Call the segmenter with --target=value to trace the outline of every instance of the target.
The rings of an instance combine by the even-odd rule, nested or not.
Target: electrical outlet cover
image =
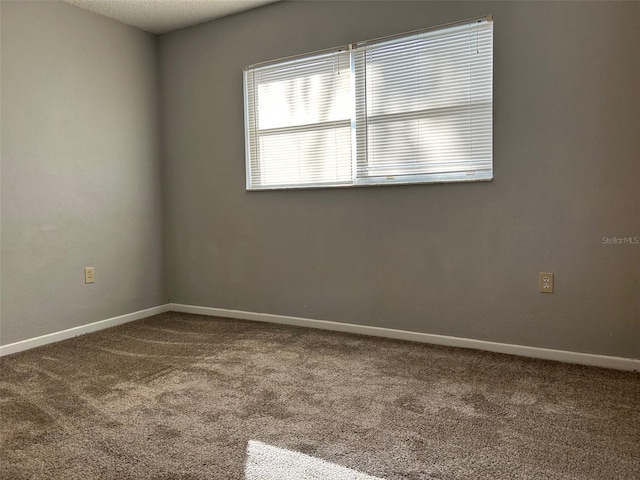
[[[539,291],[542,293],[554,293],[554,272],[539,272]]]

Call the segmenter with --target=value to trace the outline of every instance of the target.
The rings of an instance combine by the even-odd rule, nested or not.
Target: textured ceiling
[[[121,22],[155,34],[159,34],[204,22],[276,1],[277,0],[63,0],[66,2],[87,10],[109,17]]]

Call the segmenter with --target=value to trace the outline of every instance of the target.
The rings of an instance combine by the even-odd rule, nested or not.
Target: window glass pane
[[[325,184],[351,182],[351,146],[350,142],[351,132],[350,125],[340,128],[278,134],[261,136],[259,142],[260,158],[259,173],[262,186],[293,185],[312,184],[316,183]]]
[[[256,75],[258,87],[256,102],[258,110],[258,129],[267,129],[298,125],[304,125],[351,118],[350,106],[351,98],[349,61],[347,56],[336,56],[320,59],[307,64],[299,63],[279,69],[273,67]]]
[[[453,114],[422,118],[414,118],[369,124],[369,160],[366,165],[366,175],[418,174],[432,173],[436,171],[461,171],[469,168],[469,124],[467,112],[458,112]]]
[[[367,108],[370,116],[416,111],[464,104],[468,102],[471,81],[469,71],[470,45],[469,31],[463,31],[443,38],[431,36],[424,38],[418,36],[409,41],[369,49],[366,55],[367,69]]]
[[[247,115],[248,185],[250,189],[338,184],[352,181],[351,117],[352,103],[350,59],[349,52],[342,51],[299,59],[253,69],[245,73],[245,94],[247,101]]]
[[[473,175],[478,171],[488,172],[483,178],[491,177],[492,153],[492,23],[484,21],[416,34],[402,38],[368,44],[361,49],[356,49],[356,96],[358,155],[357,178],[378,177],[378,183],[401,175],[409,182],[411,174],[420,178],[415,181],[429,181],[424,176],[437,174],[440,182],[443,174],[456,173]]]

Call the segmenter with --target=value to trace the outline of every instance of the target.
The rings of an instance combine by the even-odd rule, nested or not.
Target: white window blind
[[[340,50],[245,68],[246,143],[247,155],[247,189],[257,189],[485,180],[492,179],[492,20],[477,19],[459,24],[378,40],[354,44]]]
[[[343,51],[309,57],[245,71],[248,130],[248,163],[249,179],[248,188],[277,188],[331,185],[351,182],[352,175],[351,126],[351,78],[349,53]]]

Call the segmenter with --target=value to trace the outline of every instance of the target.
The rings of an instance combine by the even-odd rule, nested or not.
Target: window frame
[[[493,16],[488,15],[388,36],[341,46],[249,65],[243,69],[243,85],[245,108],[245,149],[246,187],[247,191],[354,187],[415,184],[473,182],[493,180],[493,68]],[[387,115],[369,115],[367,111],[366,54],[367,47],[396,42],[401,43],[414,36],[476,24],[483,22],[490,24],[490,65],[489,82],[491,91],[488,102],[482,103],[489,108],[490,138],[490,165],[488,169],[481,169],[478,175],[469,169],[456,172],[414,173],[410,174],[396,173],[392,175],[359,175],[363,164],[371,162],[368,153],[368,131],[370,123],[375,123]],[[301,184],[257,185],[252,183],[252,168],[254,160],[250,146],[250,134],[259,135],[257,126],[251,133],[249,119],[251,108],[256,109],[256,102],[250,102],[249,98],[248,77],[261,68],[284,65],[294,62],[326,55],[343,53],[349,51],[349,65],[351,88],[351,106],[352,112],[350,120],[324,122],[334,125],[339,122],[345,126],[350,122],[351,134],[351,181],[337,182],[322,182]],[[425,109],[417,111],[406,111],[391,115],[400,119],[412,117],[417,118],[430,118],[429,110],[454,110],[461,107],[454,105],[448,105],[437,109]],[[365,64],[365,80],[359,80],[355,75],[357,55],[361,55]],[[319,123],[263,130],[278,130],[301,131],[312,130],[323,122]],[[360,105],[364,100],[364,118],[358,119]],[[357,88],[364,88],[365,93],[358,93]],[[470,101],[467,107],[471,115],[472,107]],[[421,163],[417,157],[416,163]],[[363,85],[357,86],[360,81]],[[475,165],[474,161],[469,162]],[[364,134],[364,144],[362,138]]]

